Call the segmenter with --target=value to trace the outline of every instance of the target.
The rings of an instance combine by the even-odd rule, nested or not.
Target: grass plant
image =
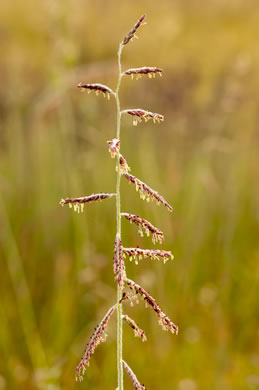
[[[116,138],[107,142],[111,157],[115,159],[117,176],[116,193],[97,193],[82,197],[62,199],[60,203],[63,207],[66,203],[78,213],[82,211],[86,203],[103,200],[114,196],[116,200],[116,214],[117,228],[114,248],[113,269],[117,286],[117,301],[110,308],[94,331],[79,364],[76,369],[77,373],[77,379],[82,380],[91,358],[97,346],[106,340],[107,335],[106,331],[108,323],[114,312],[117,311],[117,373],[118,379],[117,390],[123,390],[123,368],[127,372],[136,390],[144,390],[145,386],[139,382],[135,374],[123,357],[123,323],[128,324],[134,331],[135,336],[139,337],[146,342],[145,332],[127,315],[123,313],[123,306],[125,301],[138,302],[138,296],[150,307],[155,311],[162,329],[177,334],[179,329],[162,310],[153,297],[141,286],[134,281],[129,279],[126,274],[125,258],[129,256],[129,260],[134,260],[136,264],[143,259],[161,260],[165,263],[168,259],[173,259],[173,254],[169,251],[154,249],[142,249],[138,247],[127,248],[122,245],[121,217],[125,217],[129,222],[137,225],[139,233],[143,236],[143,229],[147,235],[151,234],[153,243],[162,243],[164,236],[163,232],[148,221],[137,215],[121,212],[121,178],[123,177],[135,186],[140,198],[147,201],[155,200],[158,205],[164,205],[170,212],[174,209],[161,195],[135,176],[129,173],[130,168],[125,158],[121,153],[121,120],[124,113],[133,116],[133,125],[137,126],[139,122],[151,120],[155,123],[165,120],[163,115],[138,108],[121,110],[121,106],[119,94],[122,78],[129,76],[139,78],[146,75],[152,79],[157,74],[162,75],[163,69],[155,67],[132,68],[122,72],[121,57],[124,47],[136,37],[136,32],[145,22],[146,15],[143,14],[121,42],[118,51],[118,76],[116,90],[114,91],[106,85],[98,83],[86,84],[81,83],[77,86],[83,91],[94,92],[108,98],[113,97],[116,103],[117,117]]]

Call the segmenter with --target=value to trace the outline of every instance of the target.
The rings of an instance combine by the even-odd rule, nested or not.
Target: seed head
[[[139,19],[137,22],[129,32],[124,38],[122,42],[123,47],[125,45],[136,36],[135,34],[137,30],[140,26],[144,24],[144,20],[146,16],[146,14],[143,14]]]
[[[170,251],[161,250],[149,249],[143,249],[136,247],[138,248],[123,248],[123,255],[124,257],[129,256],[129,260],[132,261],[134,258],[135,264],[139,264],[137,263],[144,258],[144,259],[149,258],[153,260],[163,260],[164,264],[165,263],[170,259],[174,260],[173,259],[174,257]]]
[[[97,83],[91,84],[84,84],[80,83],[76,86],[82,90],[83,91],[88,90],[88,93],[91,93],[91,91],[95,91],[95,92],[98,97],[99,93],[102,93],[105,98],[107,96],[108,100],[110,100],[110,96],[113,95],[115,95],[114,91],[107,86],[102,84]]]
[[[132,370],[127,363],[123,360],[122,362],[123,366],[128,374],[132,382],[135,389],[136,390],[146,390],[144,384],[140,384],[140,383],[136,376]]]
[[[136,294],[141,296],[142,298],[146,303],[148,305],[154,310],[158,318],[158,321],[161,326],[163,330],[170,331],[174,334],[178,335],[178,326],[175,325],[170,319],[161,309],[154,298],[144,289],[139,285],[133,281],[129,279],[126,279],[125,282],[127,283],[131,290],[133,290]]]
[[[127,315],[123,315],[123,320],[133,329],[135,337],[139,337],[142,339],[142,343],[143,342],[147,340],[146,336],[145,331],[140,328],[133,319],[132,319]]]
[[[148,111],[138,108],[136,109],[129,109],[121,111],[121,114],[128,114],[134,117],[133,121],[133,125],[135,126],[139,125],[137,124],[142,121],[143,118],[145,122],[146,122],[151,119],[153,119],[153,122],[156,123],[160,123],[160,121],[164,121],[164,116],[160,114]]]
[[[132,68],[127,70],[123,72],[123,75],[130,75],[133,80],[135,75],[136,79],[137,80],[143,76],[144,75],[148,75],[149,78],[155,77],[156,74],[159,74],[162,78],[162,75],[163,69],[155,67],[143,67],[139,68]]]
[[[155,245],[158,241],[161,244],[164,239],[164,235],[162,231],[155,227],[148,221],[136,215],[131,214],[127,213],[121,213],[121,216],[123,216],[132,223],[136,224],[139,228],[138,231],[143,238],[143,229],[146,234],[148,237],[151,232],[152,236],[152,241]]]
[[[105,315],[103,319],[97,327],[94,332],[88,344],[84,354],[81,360],[76,369],[77,373],[76,380],[82,381],[86,368],[90,365],[89,364],[90,359],[96,348],[100,343],[106,341],[107,335],[105,331],[106,331],[107,325],[114,311],[115,311],[116,305],[113,305],[108,311]]]
[[[155,191],[143,182],[134,176],[130,174],[124,174],[123,176],[131,183],[135,184],[136,188],[136,191],[140,193],[140,198],[147,201],[148,202],[151,200],[156,200],[158,205],[163,204],[172,213],[173,209],[171,205],[156,191]]]
[[[63,207],[65,204],[69,204],[69,206],[71,209],[73,204],[74,208],[74,211],[80,213],[80,211],[83,212],[85,202],[86,203],[87,203],[95,201],[100,201],[117,195],[114,193],[96,193],[85,197],[71,198],[62,199],[59,204]]]
[[[115,276],[115,278],[117,281],[121,290],[124,288],[124,281],[126,277],[125,265],[124,262],[122,250],[122,245],[121,240],[119,234],[117,234],[116,237],[114,247],[113,269]]]

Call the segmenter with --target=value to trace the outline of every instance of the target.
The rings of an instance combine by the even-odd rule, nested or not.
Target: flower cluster
[[[74,211],[80,213],[80,211],[83,212],[85,202],[86,203],[87,203],[95,201],[100,201],[117,195],[114,193],[96,193],[85,197],[69,198],[63,199],[60,201],[60,205],[63,206],[68,203],[70,208],[74,207]]]
[[[120,289],[122,290],[124,286],[124,281],[126,277],[125,265],[124,262],[122,248],[122,244],[120,238],[120,237],[117,233],[114,246],[113,271],[114,269],[115,278],[118,282]]]
[[[173,259],[174,257],[170,251],[160,250],[150,249],[132,248],[124,248],[123,246],[123,255],[124,257],[129,256],[129,260],[131,261],[134,259],[136,265],[141,260],[146,258],[150,258],[153,260],[162,260],[165,264],[169,259]]]
[[[105,98],[107,96],[108,100],[110,100],[110,96],[113,95],[115,95],[114,91],[105,85],[97,83],[91,84],[84,84],[80,83],[76,86],[83,91],[88,90],[88,93],[92,92],[90,91],[95,91],[95,92],[98,97],[99,93],[102,93]]]
[[[154,298],[144,289],[139,285],[133,281],[129,279],[127,279],[124,281],[128,284],[129,288],[135,292],[135,294],[139,295],[143,298],[147,305],[148,305],[155,311],[157,316],[159,320],[159,324],[161,325],[163,330],[170,331],[174,334],[178,334],[178,326],[175,325],[170,319],[161,309]]]
[[[122,364],[129,376],[132,382],[135,389],[136,390],[146,390],[146,386],[145,388],[144,384],[140,384],[140,383],[136,376],[132,370],[127,363],[123,360]]]
[[[127,70],[123,72],[123,75],[130,75],[133,80],[135,75],[137,80],[143,76],[144,75],[148,75],[149,78],[155,77],[156,74],[159,74],[162,78],[162,75],[163,69],[155,67],[143,67],[139,68],[132,68]]]
[[[155,245],[158,241],[161,244],[164,239],[164,235],[163,232],[154,226],[148,221],[136,215],[127,213],[121,213],[121,216],[123,216],[132,223],[136,224],[139,228],[138,231],[143,238],[143,228],[148,237],[151,232],[152,236],[152,241]]]
[[[143,342],[147,340],[146,336],[145,331],[140,328],[139,327],[133,319],[132,319],[127,315],[123,315],[123,320],[133,329],[135,337],[139,337],[141,338]]]
[[[158,205],[163,204],[170,212],[174,210],[173,209],[171,205],[156,191],[155,191],[143,182],[134,176],[130,174],[124,174],[123,176],[131,183],[135,184],[136,188],[136,191],[139,192],[141,200],[142,199],[148,201],[152,200],[156,200]]]
[[[100,323],[95,330],[88,344],[84,354],[81,360],[76,369],[77,373],[77,375],[76,379],[82,380],[85,372],[86,367],[88,367],[90,359],[96,348],[101,342],[105,342],[105,341],[107,337],[106,331],[107,325],[112,315],[116,308],[116,305],[113,305],[108,311]]]
[[[151,119],[153,119],[153,122],[156,123],[160,123],[160,121],[164,121],[164,116],[160,114],[151,112],[149,111],[138,108],[136,109],[129,109],[121,111],[121,114],[128,114],[134,117],[133,121],[133,125],[136,126],[142,121],[143,118],[145,122],[146,122]]]
[[[144,20],[146,16],[144,13],[129,32],[124,38],[122,42],[123,47],[125,45],[135,37],[136,37],[136,32],[139,27],[144,24]]]
[[[116,158],[114,157],[119,153],[120,141],[118,139],[114,139],[110,141],[107,141],[107,142],[109,146],[109,151],[111,155],[112,158]]]

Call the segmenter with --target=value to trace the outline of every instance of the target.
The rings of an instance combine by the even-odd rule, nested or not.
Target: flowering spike
[[[90,359],[96,348],[101,342],[105,342],[107,337],[106,331],[107,325],[112,315],[116,308],[116,305],[113,305],[108,311],[100,323],[95,330],[88,344],[84,354],[81,359],[81,360],[76,369],[77,373],[77,378],[80,382],[82,380],[86,369],[89,365],[89,363]]]
[[[174,334],[178,335],[178,326],[175,325],[165,313],[164,313],[151,295],[139,285],[133,281],[129,279],[126,279],[125,282],[127,283],[131,290],[133,290],[136,294],[141,296],[148,305],[155,311],[157,316],[159,320],[159,324],[161,325],[163,330],[170,331]]]
[[[122,245],[121,240],[119,234],[117,234],[116,237],[114,247],[113,269],[115,275],[115,279],[116,279],[121,290],[124,288],[124,281],[126,277],[126,274],[124,261],[122,253]]]
[[[136,390],[146,390],[146,386],[145,388],[144,384],[140,384],[140,383],[136,376],[132,370],[124,360],[122,362],[123,366],[128,374],[132,382],[135,389]]]
[[[144,20],[146,16],[146,14],[143,14],[139,19],[137,22],[129,32],[124,38],[122,42],[123,47],[125,45],[136,36],[135,34],[137,30],[140,26],[144,24]]]
[[[116,211],[117,231],[114,246],[113,269],[117,283],[117,303],[111,307],[95,330],[77,367],[77,379],[81,380],[97,346],[107,338],[106,329],[113,312],[117,309],[117,354],[118,384],[116,390],[123,388],[123,370],[125,369],[132,381],[135,390],[146,390],[145,386],[139,382],[135,374],[122,357],[123,337],[122,324],[123,320],[133,329],[135,336],[139,337],[146,342],[145,332],[127,315],[123,315],[122,304],[125,300],[129,300],[132,306],[134,302],[138,303],[139,296],[154,310],[163,329],[177,334],[178,328],[165,314],[150,294],[132,280],[127,279],[124,260],[127,256],[136,263],[143,259],[148,258],[166,261],[174,256],[170,251],[150,249],[132,248],[123,248],[121,240],[121,215],[138,226],[138,231],[142,236],[151,234],[153,243],[162,243],[164,236],[163,232],[154,226],[148,221],[136,215],[121,212],[121,206],[120,197],[121,191],[120,187],[122,174],[130,183],[134,183],[141,198],[148,201],[154,200],[159,204],[163,204],[169,211],[173,210],[171,206],[162,196],[136,177],[129,174],[130,169],[125,158],[120,152],[120,127],[122,114],[132,115],[134,127],[143,121],[153,120],[154,124],[165,120],[163,115],[138,108],[120,111],[120,88],[122,75],[137,79],[145,75],[152,78],[158,75],[162,76],[163,69],[155,67],[130,68],[122,73],[121,56],[124,46],[135,38],[137,31],[144,23],[146,16],[144,13],[120,43],[118,53],[118,77],[115,91],[105,85],[97,83],[91,84],[78,84],[78,88],[89,93],[94,92],[97,96],[101,94],[109,99],[113,95],[116,101],[117,115],[116,138],[108,141],[109,149],[112,158],[116,158],[116,168],[117,174],[116,193],[94,193],[85,197],[61,199],[60,203],[63,207],[66,203],[77,212],[83,211],[84,204],[116,196]]]
[[[116,158],[115,157],[119,152],[120,145],[120,141],[118,139],[114,139],[110,141],[107,141],[107,142],[109,146],[109,151],[111,155],[112,158]]]
[[[158,75],[162,76],[163,69],[155,67],[143,67],[139,68],[132,68],[125,71],[124,71],[122,75],[130,75],[133,80],[135,75],[137,80],[143,76],[141,75],[148,75],[149,78],[155,77],[156,74],[160,74]]]
[[[88,93],[92,92],[90,91],[95,91],[97,96],[98,96],[100,92],[102,93],[105,98],[107,96],[108,100],[110,100],[110,95],[111,95],[115,96],[115,92],[112,89],[105,85],[99,83],[89,84],[84,84],[80,83],[76,86],[82,90],[80,91],[88,90]]]
[[[132,223],[135,223],[138,227],[139,225],[139,230],[138,230],[141,236],[143,236],[143,228],[148,237],[150,232],[152,235],[152,241],[155,245],[158,241],[161,244],[164,239],[164,235],[163,232],[154,226],[148,221],[136,215],[127,213],[121,213],[121,216],[123,216]]]
[[[149,201],[150,200],[156,200],[158,204],[163,204],[172,213],[173,209],[171,205],[157,192],[152,189],[147,185],[143,182],[134,176],[130,174],[124,174],[123,176],[131,183],[135,184],[136,188],[136,191],[139,192],[140,196],[141,199]]]
[[[160,121],[164,121],[164,116],[160,114],[151,112],[149,111],[138,108],[136,109],[129,109],[121,111],[121,115],[124,114],[128,114],[132,116],[133,116],[133,125],[136,126],[137,126],[138,122],[141,122],[143,118],[145,122],[146,122],[151,119],[152,119],[154,123],[160,123]]]
[[[132,319],[127,315],[123,315],[123,320],[133,329],[135,337],[140,337],[142,339],[142,343],[143,342],[147,340],[146,336],[145,331],[140,328],[139,327],[133,319]]]
[[[80,213],[80,211],[83,212],[84,204],[87,203],[95,201],[100,201],[117,195],[114,193],[96,193],[85,197],[71,198],[62,199],[59,204],[63,207],[65,204],[69,204],[69,207],[72,208],[72,203],[74,206],[75,213],[76,212]]]
[[[129,256],[130,260],[134,259],[135,263],[138,263],[138,261],[146,258],[150,258],[153,260],[163,260],[164,264],[165,263],[170,259],[174,260],[173,259],[174,257],[170,251],[161,250],[149,249],[143,249],[136,247],[138,248],[123,248],[123,255],[125,255]]]

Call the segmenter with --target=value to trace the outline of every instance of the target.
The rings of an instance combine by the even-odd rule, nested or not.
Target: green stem
[[[122,339],[123,335],[122,330],[122,303],[120,303],[122,296],[122,291],[118,283],[117,290],[117,358],[118,380],[118,390],[123,390],[123,376],[122,353]],[[115,95],[117,110],[117,129],[116,138],[120,141],[120,127],[121,117],[120,108],[119,91],[121,80],[122,75],[121,68],[121,54],[123,46],[120,44],[118,52],[118,80],[116,90],[116,97]],[[117,231],[117,237],[121,238],[121,226],[120,203],[120,172],[119,155],[117,155],[117,170],[116,199],[116,209]],[[119,256],[119,243],[117,240],[117,247],[118,265],[120,261]]]

